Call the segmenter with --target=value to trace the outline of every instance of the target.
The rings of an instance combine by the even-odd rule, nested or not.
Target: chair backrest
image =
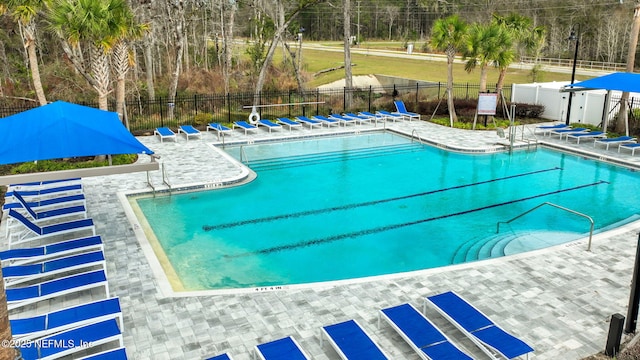
[[[300,348],[292,337],[288,337],[258,345],[256,347],[266,360],[273,359],[283,359],[283,355],[286,355],[286,359],[291,360],[307,360],[308,358]]]
[[[297,118],[304,121],[311,123],[317,123],[318,121],[307,117],[305,116],[298,116]]]
[[[344,322],[322,327],[327,335],[332,339],[334,344],[338,347],[347,358],[365,358],[369,360],[386,360],[387,358],[381,350],[355,320],[349,320]]]
[[[442,333],[410,304],[405,304],[394,307],[381,310],[417,347],[421,348],[430,345],[446,341],[448,340]]]
[[[41,295],[48,295],[67,290],[92,284],[105,283],[107,281],[105,272],[103,270],[93,271],[94,272],[83,273],[59,279],[53,280],[40,284],[41,291]]]
[[[44,233],[43,232],[42,228],[37,225],[29,220],[21,214],[13,209],[10,209],[8,215],[21,223],[30,230],[38,235],[42,235]]]
[[[188,133],[199,133],[199,130],[198,130],[191,125],[181,125],[182,130]]]
[[[168,136],[175,135],[175,134],[170,128],[166,127],[160,127],[155,130],[160,134],[164,136]]]
[[[115,315],[121,313],[121,308],[118,296],[113,298],[105,299],[53,312],[48,314],[48,328],[54,328],[63,326],[72,322],[77,322],[110,315]]]
[[[404,113],[408,112],[405,105],[403,101],[399,100],[395,100],[394,103],[398,112],[400,112]]]
[[[472,332],[479,329],[494,325],[494,323],[474,307],[456,294],[450,291],[444,293],[428,297],[429,300],[453,319],[463,328],[469,332]]]
[[[38,220],[38,216],[35,212],[31,207],[21,195],[19,192],[15,191],[13,195],[23,207],[32,217],[34,220]]]

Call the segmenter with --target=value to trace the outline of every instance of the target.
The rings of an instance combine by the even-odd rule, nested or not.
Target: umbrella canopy
[[[610,90],[614,90],[626,92],[640,92],[640,74],[621,72],[619,72],[579,82],[566,86],[565,89],[569,91],[577,91],[599,89]]]
[[[32,161],[87,156],[126,154],[153,154],[153,152],[141,143],[123,126],[116,113],[60,101],[35,108],[24,112],[0,119],[0,132],[3,136],[3,140],[0,144],[0,164],[9,164]]]

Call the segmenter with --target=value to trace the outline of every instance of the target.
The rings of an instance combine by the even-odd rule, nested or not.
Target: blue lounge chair
[[[70,307],[34,317],[18,319],[10,319],[11,328],[13,339],[19,339],[23,341],[31,340],[69,329],[75,328],[110,319],[117,319],[122,327],[123,321],[120,303],[118,298],[114,297]]]
[[[566,129],[570,129],[571,127],[563,123],[561,124],[549,125],[539,126],[534,129],[534,134],[541,134],[544,136],[550,133],[551,131],[556,130]]]
[[[170,139],[177,142],[177,137],[176,135],[170,128],[166,127],[160,127],[155,129],[154,134],[155,135],[159,136],[159,137],[162,143],[165,139]]]
[[[220,137],[220,135],[230,134],[232,131],[232,129],[225,126],[219,123],[209,123],[207,127],[207,132],[210,130],[215,130],[217,134],[218,140]]]
[[[379,110],[375,113],[385,117],[386,120],[391,120],[394,122],[397,120],[403,120],[404,118],[404,116],[400,114],[394,113],[392,113],[388,111],[383,110]]]
[[[124,347],[120,347],[115,349],[109,350],[92,355],[78,359],[79,360],[127,360],[126,351]]]
[[[40,279],[62,273],[75,272],[79,270],[86,270],[100,266],[102,270],[106,269],[105,257],[101,249],[96,251],[71,255],[39,263],[20,265],[5,266],[2,270],[3,276],[5,283],[5,287],[13,287],[23,283],[35,281]]]
[[[19,192],[15,192],[14,195],[15,198],[28,215],[32,217],[33,221],[37,222],[40,220],[51,220],[71,216],[81,216],[85,219],[87,216],[86,209],[84,205],[77,205],[64,207],[60,207],[52,209],[36,212],[29,204],[20,194]]]
[[[535,351],[531,347],[521,340],[508,333],[498,326],[486,316],[472,305],[455,293],[451,291],[444,293],[426,297],[426,303],[431,305],[441,314],[462,332],[492,359],[497,359],[501,358],[512,359]]]
[[[190,137],[202,138],[202,133],[197,129],[191,125],[180,125],[178,129],[178,133],[184,133],[186,137],[187,142],[188,141]]]
[[[374,120],[371,117],[359,114],[351,113],[346,113],[343,115],[353,118],[355,118],[357,122],[359,122],[362,124],[366,122],[369,123]]]
[[[571,139],[575,139],[577,140],[577,144],[579,144],[581,139],[593,139],[595,140],[599,138],[604,138],[606,137],[606,133],[601,131],[591,131],[582,133],[577,133],[573,134],[571,133],[566,134],[566,141],[568,142],[571,137]]]
[[[358,359],[375,360],[386,360],[388,357],[369,336],[355,320],[349,320],[344,322],[323,327],[322,332],[327,338],[341,358],[345,360],[354,360]],[[321,348],[323,337],[321,334]]]
[[[259,119],[257,123],[258,126],[263,126],[267,128],[268,128],[270,133],[274,129],[279,130],[283,128],[282,125],[278,124],[266,119]]]
[[[45,337],[36,342],[28,343],[20,347],[22,357],[26,360],[38,359],[43,360],[49,360],[56,359],[82,351],[86,351],[89,346],[93,347],[118,341],[119,347],[123,347],[123,338],[121,332],[115,319],[111,319],[81,327],[72,329]]]
[[[237,121],[233,123],[233,128],[239,128],[244,130],[245,136],[250,131],[257,131],[258,128],[255,126],[246,122],[247,121]]]
[[[86,199],[83,193],[73,195],[63,196],[45,199],[38,201],[27,201],[27,204],[34,210],[42,210],[54,207],[58,207],[62,205],[68,206],[77,205],[81,205],[86,207]],[[3,206],[3,210],[7,210],[13,208],[22,208],[22,204],[17,201],[9,203],[5,203]],[[16,193],[19,193],[26,200],[21,191]]]
[[[52,187],[56,187],[62,184],[67,185],[72,184],[76,184],[81,183],[81,178],[68,178],[66,179],[50,180],[40,181],[25,183],[13,184],[9,185],[10,188],[17,187],[23,187],[27,186],[32,187],[30,186],[41,188]]]
[[[46,185],[40,186],[30,186],[14,185],[10,186],[7,193],[5,194],[5,198],[13,196],[14,191],[19,191],[23,197],[27,198],[32,197],[36,197],[41,198],[45,196],[50,196],[73,195],[83,193],[83,188],[82,183],[70,183],[52,187]]]
[[[420,114],[418,114],[413,112],[409,112],[406,108],[405,103],[401,100],[396,100],[394,102],[396,109],[396,113],[401,115],[406,118],[407,118],[411,121],[413,119],[421,120],[420,119]]]
[[[298,115],[297,120],[304,124],[308,125],[311,130],[314,126],[322,127],[322,122],[318,120],[309,118],[305,116],[299,116]]]
[[[359,113],[361,115],[370,117],[372,119],[377,122],[378,121],[385,121],[386,117],[385,116],[381,114],[377,114],[365,111],[363,111]]]
[[[401,336],[414,350],[423,359],[439,360],[440,359],[455,359],[474,360],[461,350],[453,343],[428,319],[410,304],[403,304],[390,308],[382,309],[380,314]]]
[[[606,145],[605,149],[608,150],[610,145],[615,144],[634,143],[636,142],[636,138],[628,136],[619,136],[621,137],[612,138],[596,139],[594,142],[594,147],[597,147],[597,145],[602,144]]]
[[[20,288],[10,288],[6,289],[6,295],[9,310],[17,309],[30,304],[69,294],[100,287],[104,287],[107,298],[109,295],[108,286],[105,272],[101,270],[74,275]]]
[[[230,354],[225,353],[206,359],[207,360],[233,360],[233,359]]]
[[[345,126],[349,124],[356,124],[358,119],[338,114],[332,114],[327,118],[334,120],[336,120],[345,125]]]
[[[310,359],[300,347],[293,337],[287,337],[277,340],[255,346],[255,354],[262,360],[306,360]]]
[[[319,121],[323,124],[327,125],[327,127],[330,127],[334,125],[336,126],[340,126],[341,121],[340,120],[327,117],[320,115],[316,115],[311,118],[313,119]]]
[[[624,149],[631,150],[631,155],[634,156],[635,152],[636,149],[640,147],[640,144],[636,143],[627,143],[625,144],[620,144],[618,148],[618,152],[620,153],[621,152],[620,150],[624,148]]]
[[[298,127],[302,128],[302,124],[300,122],[294,121],[288,118],[277,118],[277,121],[282,124],[289,127],[289,129],[291,132],[294,127]]]
[[[550,131],[549,134],[551,136],[555,135],[559,135],[559,139],[561,140],[564,134],[565,135],[571,134],[584,133],[589,132],[589,129],[585,128],[572,128],[568,129],[559,129]]]
[[[17,265],[21,265],[39,261],[44,261],[54,257],[58,257],[81,252],[93,251],[98,250],[103,251],[104,247],[100,235],[75,239],[33,248],[20,248],[8,250],[0,252],[0,261],[5,262],[4,266],[9,266],[6,264]]]
[[[66,234],[81,231],[88,230],[92,232],[92,235],[95,235],[95,226],[91,218],[75,220],[53,224],[40,226],[31,221],[14,209],[10,209],[8,216],[11,217],[24,225],[23,231],[12,231],[11,235],[9,238],[9,249],[13,245],[53,236]]]

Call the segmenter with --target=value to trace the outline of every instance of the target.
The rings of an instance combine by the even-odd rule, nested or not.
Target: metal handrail
[[[146,172],[147,176],[147,184],[152,188],[154,197],[155,197],[156,193],[156,190],[154,186],[151,181],[150,174],[150,172],[148,171]]]
[[[507,221],[501,221],[497,222],[497,228],[496,233],[499,233],[500,229],[500,224],[502,223],[507,224],[535,210],[545,205],[552,206],[571,213],[585,218],[589,220],[590,224],[590,230],[587,251],[591,251],[591,246],[594,227],[594,221],[590,216],[562,206],[548,202],[543,203],[538,205],[531,209],[526,211],[515,217]]]
[[[171,185],[168,180],[168,176],[166,172],[166,168],[164,163],[162,163],[162,177],[163,183],[167,185],[169,189],[170,195],[171,193],[171,189],[172,189]]]
[[[245,163],[244,159],[246,159],[246,163],[248,166],[249,162],[249,161],[244,149],[244,145],[241,145],[240,148],[240,161],[241,163]]]
[[[421,138],[417,132],[417,130],[413,129],[411,135],[411,141],[413,144],[414,135],[415,133],[415,138],[417,138],[419,142],[423,145],[425,145],[425,143],[422,138]]]

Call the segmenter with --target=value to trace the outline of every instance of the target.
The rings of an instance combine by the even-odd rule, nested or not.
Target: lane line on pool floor
[[[597,182],[554,191],[499,203],[449,214],[423,219],[405,223],[395,224],[348,233],[336,235],[324,238],[305,241],[296,243],[271,247],[260,250],[242,253],[234,255],[224,255],[224,257],[230,259],[243,257],[260,254],[262,255],[304,247],[328,243],[349,238],[354,238],[362,236],[396,229],[408,226],[416,225],[432,221],[463,215],[488,209],[512,204],[551,195],[577,190],[602,184],[610,184],[606,181],[602,180]]]
[[[203,231],[211,231],[225,229],[245,225],[279,220],[306,216],[342,210],[354,209],[360,207],[371,206],[383,203],[408,199],[448,191],[469,187],[527,176],[550,171],[562,170],[562,168],[554,167],[530,172],[517,174],[499,178],[467,184],[460,185],[424,192],[391,198],[344,205],[321,209],[311,210],[292,213],[245,220],[216,225],[202,225]]]

